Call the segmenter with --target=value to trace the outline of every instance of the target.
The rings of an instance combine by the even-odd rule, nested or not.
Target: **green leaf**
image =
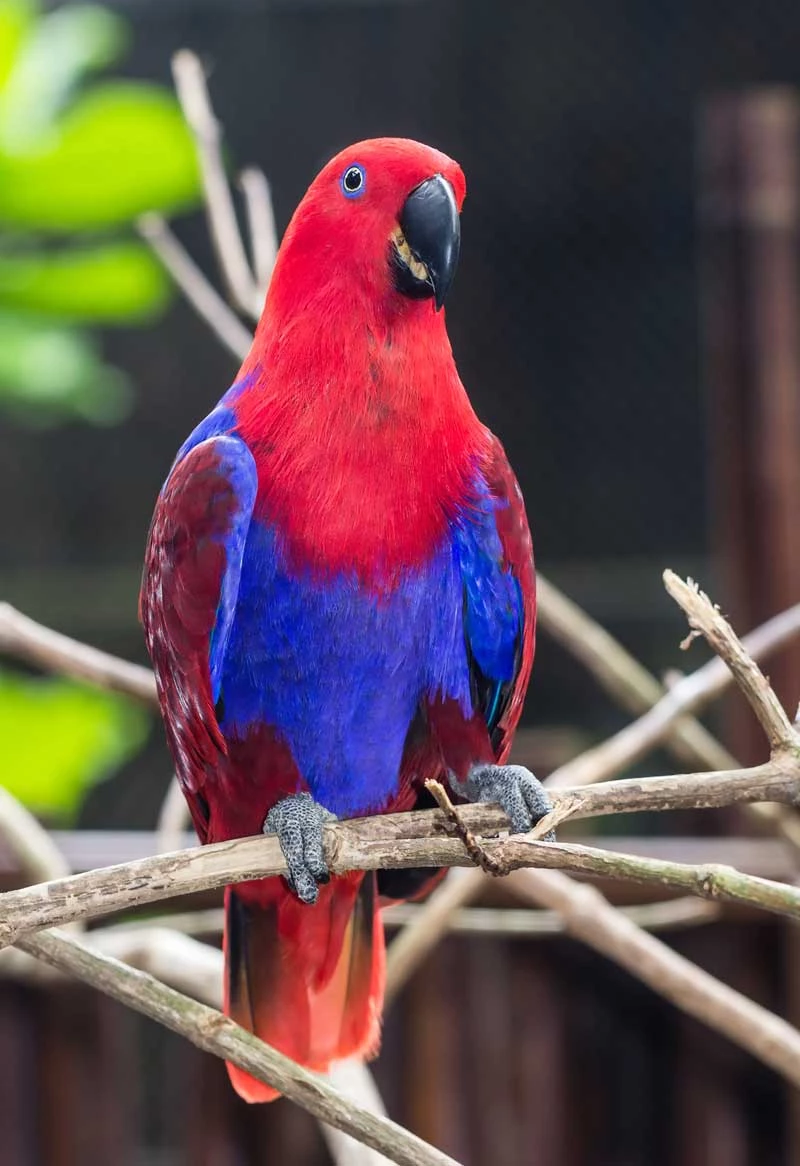
[[[122,372],[104,364],[95,344],[81,332],[59,327],[26,317],[0,313],[0,407],[27,425],[50,425],[74,416],[98,424],[115,424],[128,414],[132,398],[130,383]]]
[[[3,743],[3,785],[30,809],[66,824],[73,821],[89,789],[120,766],[142,746],[149,728],[149,718],[145,711],[116,696],[63,680],[30,678],[0,671],[0,737]]]
[[[132,241],[24,255],[0,255],[0,307],[58,316],[67,320],[101,322],[133,321],[149,318],[165,307],[170,297],[170,283],[161,266],[144,245]]]
[[[79,82],[89,70],[105,68],[121,55],[126,43],[126,24],[120,17],[98,6],[86,4],[59,9],[39,19],[28,36],[21,43],[0,98],[0,149],[12,152],[29,148],[48,130]]]
[[[0,0],[0,92],[4,89],[13,68],[21,47],[34,22],[35,6],[28,0]]]
[[[120,82],[98,86],[77,101],[58,123],[58,138],[41,151],[20,156],[0,156],[0,220],[11,226],[56,231],[84,230],[126,223],[147,210],[174,211],[194,203],[199,193],[199,174],[194,144],[176,101],[163,90],[142,83]]]

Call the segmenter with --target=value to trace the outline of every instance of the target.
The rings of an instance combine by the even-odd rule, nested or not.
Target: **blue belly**
[[[381,809],[397,791],[400,766],[408,730],[421,702],[438,694],[458,700],[467,715],[471,714],[470,683],[463,624],[463,589],[455,544],[447,541],[424,566],[406,574],[391,593],[380,598],[368,593],[352,575],[340,574],[324,582],[288,572],[277,536],[266,526],[254,520],[247,537],[236,610],[221,670],[221,692],[224,708],[221,725],[226,736],[244,736],[253,725],[267,724],[277,729],[288,743],[300,773],[316,799],[340,817]]]

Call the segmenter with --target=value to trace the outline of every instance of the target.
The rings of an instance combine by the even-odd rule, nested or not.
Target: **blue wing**
[[[473,707],[482,713],[494,745],[499,746],[508,738],[518,719],[532,663],[535,602],[532,550],[520,494],[499,442],[495,439],[485,477],[480,478],[475,500],[457,528],[455,544],[464,588],[464,634],[467,648]]]

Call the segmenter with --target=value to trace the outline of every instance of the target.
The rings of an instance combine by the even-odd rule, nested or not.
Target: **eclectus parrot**
[[[287,861],[288,876],[244,883],[226,889],[225,1012],[250,1031],[313,1070],[325,1071],[333,1060],[377,1052],[386,961],[379,899],[410,897],[423,881],[422,872],[358,873],[329,877],[321,832],[326,819],[408,810],[424,800],[426,778],[446,779],[458,798],[502,803],[516,832],[528,830],[550,807],[539,783],[526,769],[505,764],[523,704],[534,652],[535,584],[531,541],[520,490],[501,445],[474,414],[456,369],[441,309],[458,261],[465,176],[450,157],[411,140],[381,139],[359,142],[325,165],[298,207],[283,239],[254,343],[232,387],[181,447],[156,504],[147,547],[140,608],[171,750],[197,833],[204,843],[274,831]],[[229,1065],[236,1091],[250,1101],[272,1099],[276,1092]]]

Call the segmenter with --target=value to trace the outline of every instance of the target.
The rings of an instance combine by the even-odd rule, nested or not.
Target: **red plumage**
[[[445,692],[420,697],[419,715],[410,726],[391,794],[379,804],[385,812],[413,807],[426,780],[452,771],[462,780],[475,762],[505,762],[521,712],[534,654],[535,586],[531,541],[521,495],[501,445],[477,420],[457,373],[444,323],[430,298],[410,298],[397,292],[388,260],[404,199],[434,174],[451,184],[459,211],[466,191],[462,171],[450,158],[417,143],[385,138],[351,147],[330,162],[310,187],[286,232],[253,346],[236,382],[247,387],[224,404],[218,428],[210,423],[174,467],[157,503],[149,538],[140,607],[171,750],[202,842],[258,833],[272,805],[309,785],[289,743],[288,727],[262,722],[237,730],[224,686],[216,698],[212,665],[231,568],[241,569],[249,523],[280,531],[282,561],[298,580],[353,578],[353,586],[389,605],[404,579],[423,568],[472,506],[476,475],[489,494],[500,549],[499,571],[515,580],[521,603],[514,673],[495,696],[491,718],[477,695],[466,712],[463,697]],[[226,1013],[304,1065],[321,1071],[341,1056],[372,1054],[378,1047],[385,956],[375,876],[356,874],[331,879],[313,907],[300,903],[280,878],[239,885],[226,894]],[[365,197],[356,203],[342,196],[340,176],[355,161],[367,173]],[[229,432],[252,454],[252,481],[245,462],[227,463],[212,435]],[[233,1084],[247,1100],[269,1100],[275,1092],[231,1067]],[[239,668],[245,674],[266,653],[286,650],[277,631],[271,640],[249,645]],[[367,803],[349,812],[372,812]]]

